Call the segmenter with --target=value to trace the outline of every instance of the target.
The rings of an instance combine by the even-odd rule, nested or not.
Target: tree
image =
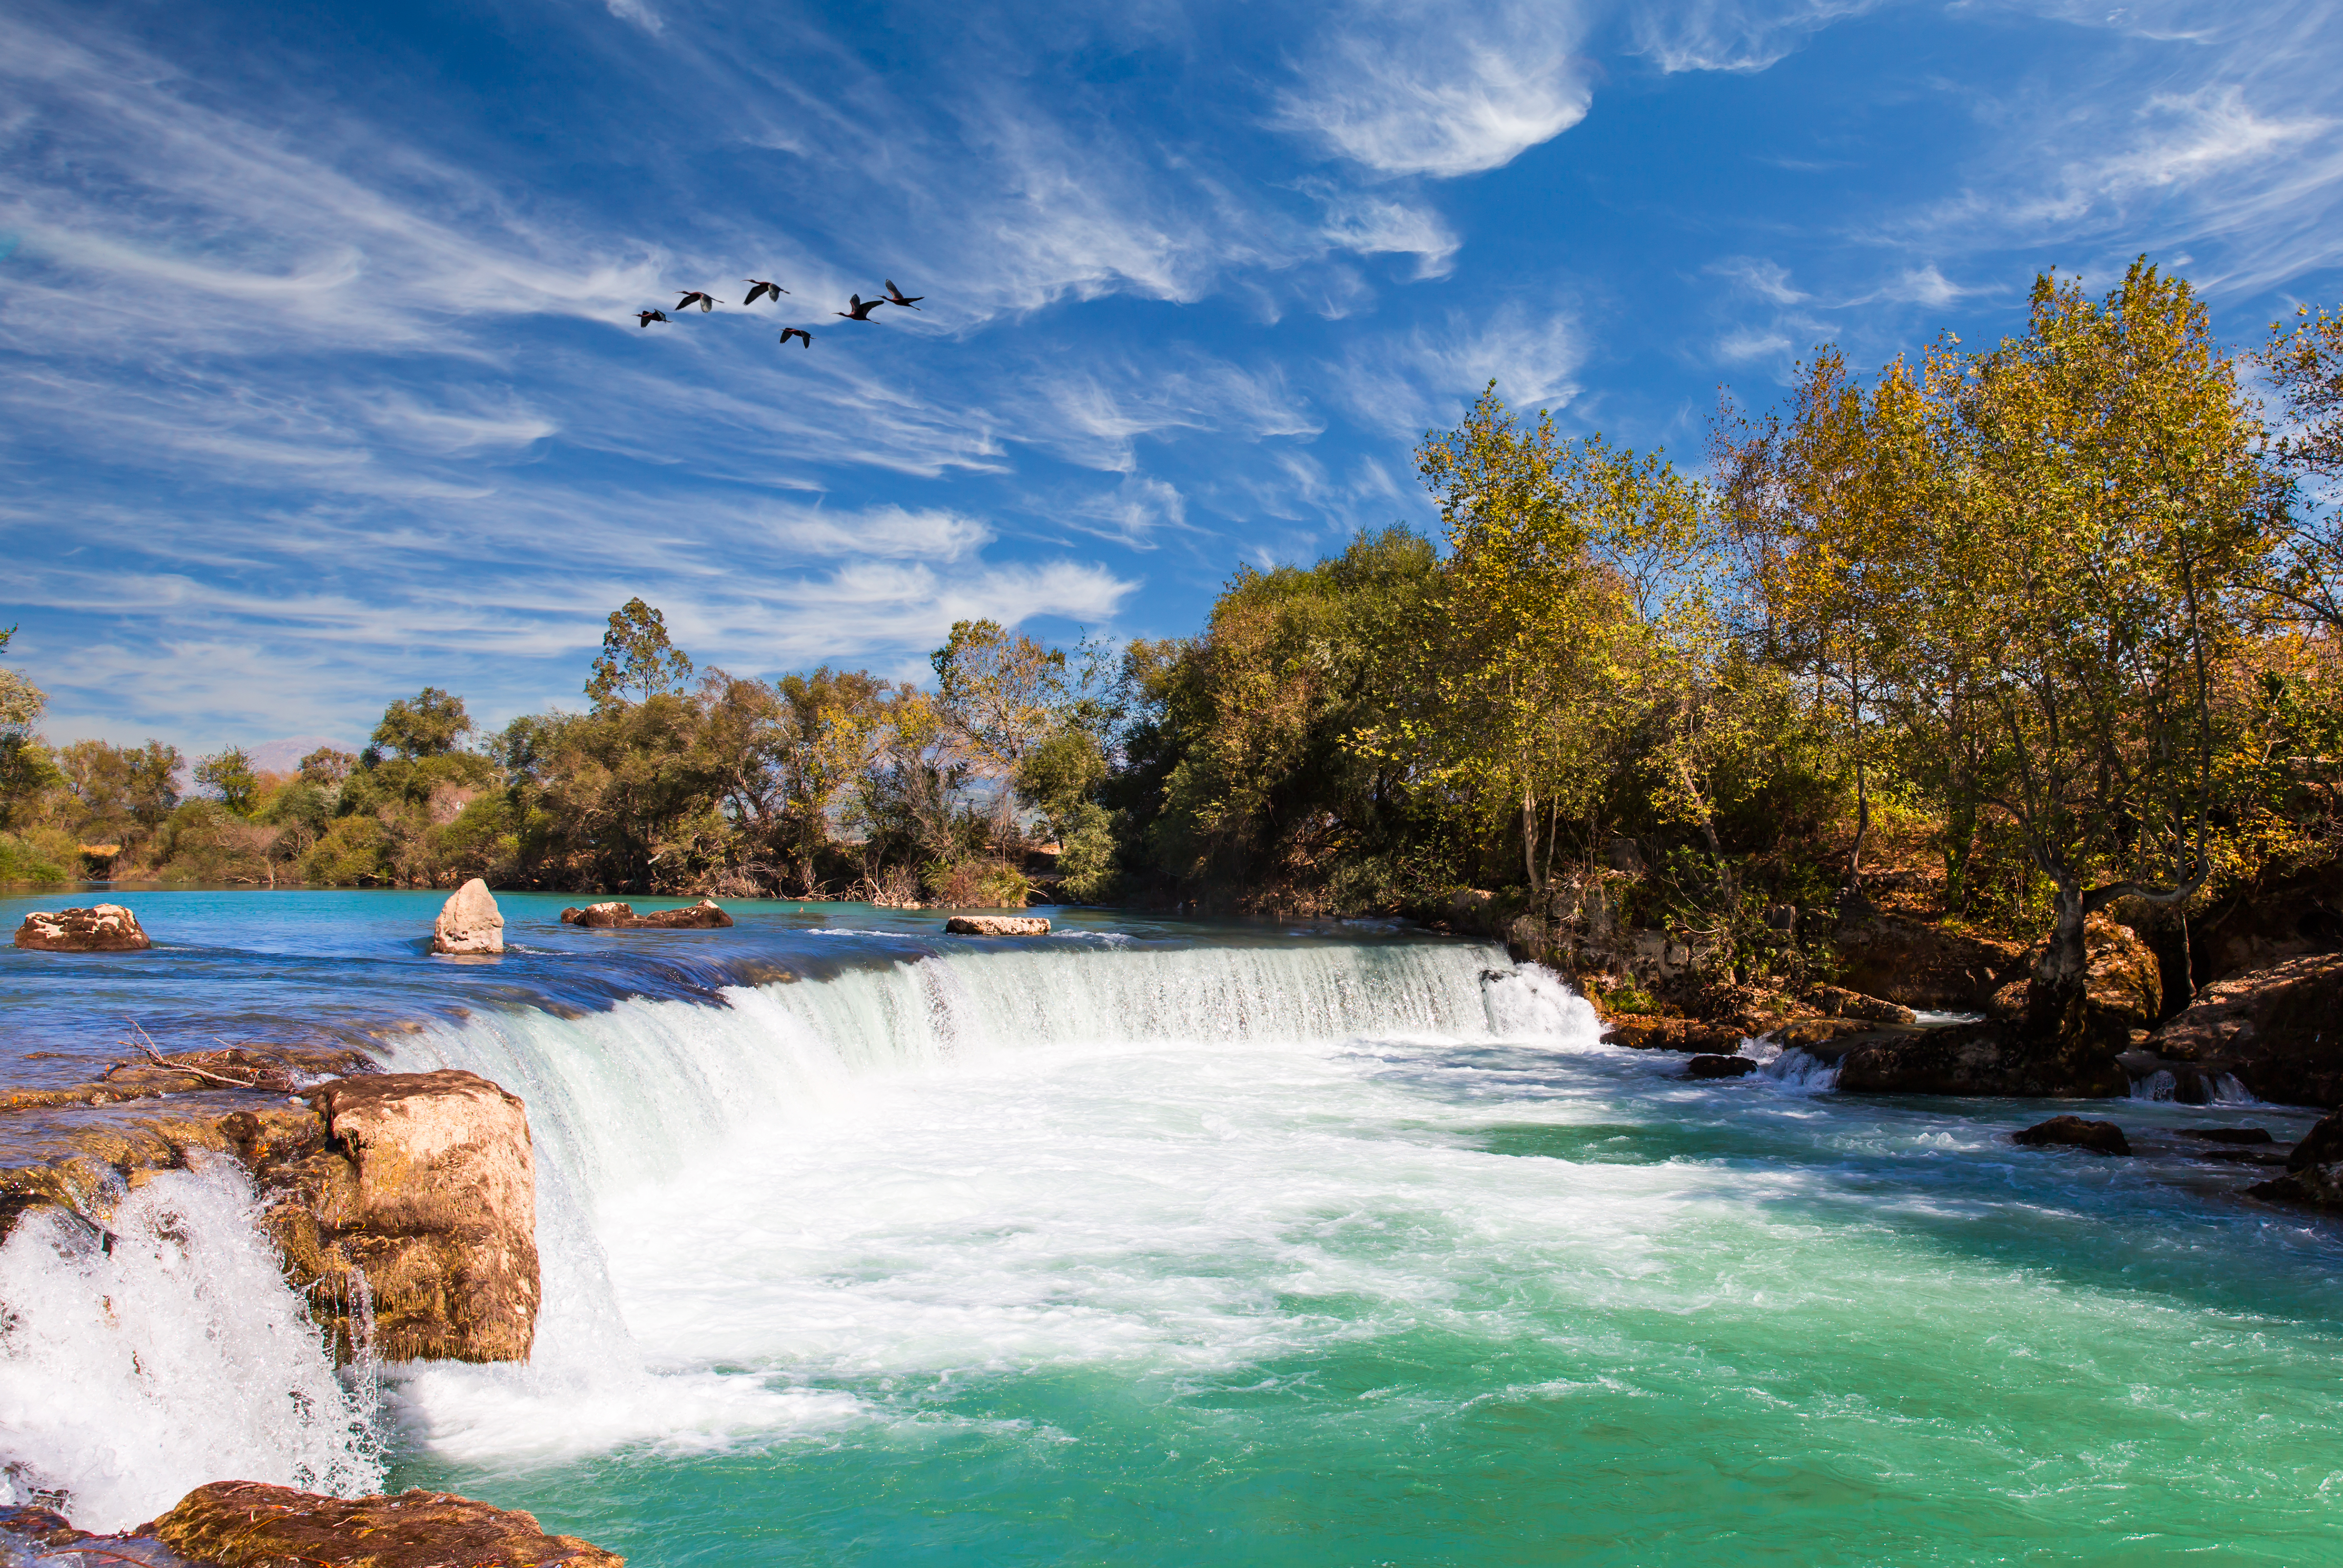
[[[938,677],[937,714],[950,734],[965,747],[975,768],[994,777],[1012,774],[1028,751],[1052,731],[1065,695],[1067,656],[1021,633],[1011,634],[997,621],[981,619],[955,622],[945,646],[933,651],[930,658]]]
[[[1643,457],[1594,437],[1564,441],[1544,411],[1529,426],[1508,409],[1491,384],[1456,430],[1428,435],[1417,451],[1420,474],[1436,497],[1452,547],[1442,598],[1445,639],[1425,673],[1437,702],[1423,720],[1383,739],[1384,746],[1432,754],[1449,779],[1491,802],[1518,807],[1525,876],[1534,892],[1544,892],[1558,819],[1583,811],[1599,788],[1610,749],[1647,699],[1651,656],[1672,651],[1699,657],[1682,638],[1701,639],[1700,601],[1713,532],[1704,495],[1656,454]]]
[[[95,740],[75,742],[60,749],[55,758],[84,828],[116,833],[133,827],[152,830],[174,811],[181,800],[176,779],[185,760],[177,749],[152,739],[142,748],[123,748]]]
[[[0,828],[10,827],[38,795],[59,780],[59,774],[34,731],[45,709],[47,695],[17,671],[0,668]],[[0,657],[4,655],[17,628],[0,628]]]
[[[392,701],[370,738],[377,754],[387,750],[407,761],[450,754],[476,728],[461,699],[436,687],[426,687],[414,698]],[[331,766],[325,753],[314,753],[303,761],[318,760],[322,766]]]
[[[249,757],[244,749],[236,747],[200,759],[194,769],[194,781],[213,793],[227,809],[238,817],[250,817],[259,784]]]
[[[628,701],[628,693],[635,693],[637,700],[685,689],[694,672],[692,661],[670,642],[662,613],[637,596],[609,616],[599,656],[593,661],[591,676],[584,689],[598,709]]]
[[[2259,430],[2193,291],[2140,261],[2102,302],[2047,274],[2036,283],[2028,332],[1974,358],[1939,351],[1930,365],[1931,395],[1940,403],[1946,482],[1923,538],[1928,596],[1895,610],[1920,638],[1925,680],[1918,714],[1936,734],[1958,729],[1976,761],[1952,786],[2007,816],[2030,861],[2054,888],[2056,923],[2035,979],[2033,1024],[2084,1060],[2110,1046],[2074,1035],[2086,979],[2085,920],[2121,897],[2170,904],[2190,897],[2207,879],[2217,723],[2213,703],[2217,667],[2236,657],[2249,623],[2248,596],[2277,542],[2282,496],[2255,459]]]
[[[2292,328],[2273,322],[2270,341],[2257,357],[2278,397],[2289,427],[2272,443],[2271,453],[2282,471],[2322,487],[2343,479],[2343,316],[2319,311],[2314,317],[2305,306]],[[2292,496],[2299,508],[2289,513],[2287,544],[2266,584],[2284,616],[2323,628],[2330,635],[2343,634],[2343,509],[2316,488]]]
[[[322,789],[337,789],[349,776],[359,761],[357,754],[327,745],[301,757],[298,766],[298,777],[301,781]]]
[[[779,701],[779,732],[772,744],[784,785],[784,807],[778,835],[796,866],[802,897],[818,897],[817,859],[831,840],[830,813],[844,789],[870,768],[886,737],[890,682],[860,671],[840,671],[825,665],[809,673],[788,675],[773,683]]]

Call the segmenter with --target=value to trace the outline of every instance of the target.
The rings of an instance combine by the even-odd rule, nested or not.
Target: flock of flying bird
[[[869,323],[873,310],[883,305],[918,309],[918,302],[927,297],[907,297],[890,278],[885,279],[886,296],[865,300],[859,294],[850,295],[850,310],[832,313],[853,321]],[[753,306],[762,297],[770,297],[777,305],[781,296],[790,292],[768,280],[744,279],[751,286],[742,305]],[[676,309],[680,313],[697,303],[704,314],[724,302],[701,290],[684,291]],[[791,327],[783,328],[779,340],[784,346],[794,337],[809,348],[813,335],[806,328]],[[659,309],[647,309],[637,312],[639,327],[646,328],[654,322],[669,322],[669,315]]]

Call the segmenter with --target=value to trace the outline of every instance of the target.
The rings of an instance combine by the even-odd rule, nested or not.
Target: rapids
[[[192,1035],[230,1020],[374,1038],[395,1067],[469,1066],[526,1098],[538,1144],[547,1300],[531,1365],[387,1367],[377,1416],[389,1481],[480,1495],[625,1553],[631,1563],[1716,1563],[2311,1562],[2332,1556],[2342,1250],[2328,1225],[2238,1201],[2247,1171],[2208,1162],[2174,1128],[2250,1120],[2290,1139],[2308,1113],[2134,1101],[2110,1108],[2142,1155],[2122,1161],[2008,1145],[2046,1105],[1845,1098],[1797,1051],[1738,1081],[1687,1082],[1678,1058],[1603,1048],[1584,1002],[1492,948],[1384,930],[1179,924],[1063,911],[1054,937],[989,944],[942,940],[934,919],[815,906],[746,907],[737,931],[589,939],[551,921],[558,900],[503,900],[519,952],[499,962],[435,963],[413,950],[432,900],[399,895],[126,897],[154,933],[199,932],[152,971],[44,960],[0,970],[36,1039],[67,1041],[66,1002],[95,998]],[[143,1292],[155,1322],[195,1309],[187,1271],[95,1279],[90,1256],[19,1234],[0,1255],[0,1442],[54,1485],[102,1472],[116,1513],[168,1505],[186,1466],[169,1457],[227,1396],[193,1342],[56,1317],[53,1302]],[[235,1424],[190,1464],[307,1465],[328,1484],[361,1485],[374,1459],[348,1412],[320,1400],[299,1333],[225,1347],[310,1393],[294,1422]],[[89,1443],[17,1415],[62,1376],[90,1391],[123,1440],[111,1470],[65,1462]],[[230,1188],[176,1198],[201,1246],[255,1246]],[[225,1290],[272,1324],[292,1298],[248,1269]]]

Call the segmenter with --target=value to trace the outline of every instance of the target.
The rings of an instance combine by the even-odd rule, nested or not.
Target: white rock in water
[[[503,919],[485,881],[476,877],[463,884],[446,902],[436,921],[432,951],[443,954],[491,954],[503,952]]]
[[[39,950],[62,951],[125,951],[147,950],[153,945],[131,910],[122,906],[101,904],[91,908],[27,913],[15,937],[15,946]]]
[[[982,936],[1041,935],[1050,933],[1051,924],[1047,918],[980,915],[966,916],[955,915],[948,919],[946,929],[949,933]]]

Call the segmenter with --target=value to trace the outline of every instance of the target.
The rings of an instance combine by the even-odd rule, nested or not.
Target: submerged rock
[[[2065,1146],[2079,1148],[2102,1155],[2127,1156],[2132,1152],[2123,1130],[2113,1122],[2063,1114],[2011,1134],[2013,1142],[2026,1146]]]
[[[980,915],[953,915],[947,920],[946,930],[952,934],[990,936],[1042,935],[1051,932],[1051,922],[1044,917]]]
[[[1686,1064],[1686,1076],[1694,1079],[1722,1079],[1738,1077],[1755,1071],[1759,1064],[1753,1059],[1737,1055],[1702,1054],[1693,1056]]]
[[[15,947],[47,951],[129,951],[149,950],[153,944],[132,911],[122,906],[101,904],[96,907],[27,913],[14,937]]]
[[[677,929],[722,929],[733,926],[733,919],[711,900],[704,897],[696,905],[638,915],[627,902],[608,901],[562,911],[562,920],[588,929],[603,930]]]
[[[2195,1140],[2237,1145],[2268,1145],[2276,1141],[2268,1129],[2253,1126],[2239,1127],[2192,1128],[2177,1130],[2179,1136]]]
[[[2343,955],[2319,954],[2297,958],[2206,987],[2189,1006],[2165,1023],[2149,1040],[2150,1048],[2162,1056],[2235,1073],[2258,1098],[2280,1103],[2332,1106],[2343,1101]]]
[[[416,1490],[398,1494],[343,1499],[247,1481],[223,1481],[197,1487],[164,1515],[136,1531],[187,1558],[220,1568],[275,1568],[293,1563],[337,1568],[479,1568],[525,1564],[531,1568],[623,1568],[624,1559],[577,1537],[548,1534],[532,1515],[448,1494]]]
[[[505,922],[489,889],[482,879],[469,879],[447,900],[435,923],[432,951],[440,954],[496,954],[504,951],[503,930]]]

